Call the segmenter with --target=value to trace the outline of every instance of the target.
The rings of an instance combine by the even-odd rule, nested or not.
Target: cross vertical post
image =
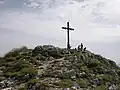
[[[70,45],[69,36],[69,22],[67,22],[67,40],[68,38],[67,44],[67,48],[70,49]]]
[[[71,28],[70,29],[69,22],[67,22],[67,27],[62,27],[62,29],[67,29],[67,49],[70,49],[71,45],[70,47],[70,41],[69,30],[75,30]]]

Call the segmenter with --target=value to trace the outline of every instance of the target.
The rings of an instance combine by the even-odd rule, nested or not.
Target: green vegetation
[[[95,90],[106,90],[106,86],[104,85],[103,85],[96,87]]]
[[[27,90],[23,87],[21,88],[17,89],[19,90]]]
[[[24,68],[20,70],[20,74],[23,75],[29,74],[33,75],[37,74],[37,70],[36,70],[32,68]]]
[[[67,79],[64,79],[59,82],[55,83],[54,84],[54,85],[65,88],[71,88],[74,84],[71,80]]]
[[[5,76],[8,77],[18,77],[23,76],[28,74],[32,75],[36,75],[37,74],[37,70],[36,70],[32,68],[22,68],[20,71],[16,72],[9,72],[9,71],[5,73]]]
[[[28,50],[26,46],[24,46],[20,48],[16,48],[6,54],[5,53],[5,57],[15,57],[21,53],[19,52],[24,52]]]
[[[43,90],[47,90],[49,89],[44,87],[54,87],[65,88],[69,88],[73,87],[75,82],[78,83],[81,88],[86,88],[90,87],[93,89],[92,85],[93,86],[96,86],[95,90],[105,90],[106,86],[105,87],[106,83],[116,83],[119,90],[120,86],[120,80],[119,82],[120,76],[120,69],[116,64],[114,61],[107,59],[99,55],[97,55],[88,51],[87,50],[83,52],[83,51],[75,49],[72,49],[68,50],[64,48],[61,48],[55,47],[51,45],[45,45],[41,46],[38,46],[33,49],[29,49],[26,47],[25,46],[20,48],[14,49],[6,54],[5,56],[0,58],[0,74],[1,80],[9,78],[13,79],[13,78],[17,81],[17,85],[18,84],[26,83],[26,87],[21,88],[18,90],[27,90],[27,87],[32,85],[36,85],[36,83],[40,84],[40,86],[43,86]],[[97,80],[99,81],[94,81]]]
[[[78,85],[79,84],[81,88],[86,88],[87,86],[87,82],[85,80],[81,79],[79,80],[77,80]]]
[[[28,81],[27,84],[36,83],[40,83],[40,80],[38,79],[32,79]]]

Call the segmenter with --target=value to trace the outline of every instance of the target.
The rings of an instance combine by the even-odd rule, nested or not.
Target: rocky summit
[[[55,47],[51,45],[45,45],[41,46],[42,45],[38,46],[33,49],[28,49],[27,47],[23,47],[14,49],[6,54],[5,55],[5,56],[0,58],[0,90],[120,90],[120,67],[117,66],[115,62],[109,59],[107,59],[99,55],[97,55],[87,50],[80,47],[74,49],[70,49]]]

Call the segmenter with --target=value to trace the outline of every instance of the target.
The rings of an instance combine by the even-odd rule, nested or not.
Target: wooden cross
[[[75,30],[69,27],[69,22],[67,22],[67,27],[62,27],[62,29],[67,29],[67,49],[70,49],[71,48],[70,43],[69,36],[70,38],[69,34],[69,30]]]

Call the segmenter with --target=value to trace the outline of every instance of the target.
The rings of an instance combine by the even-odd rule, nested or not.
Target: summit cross
[[[69,32],[70,30],[74,30],[75,29],[71,28],[70,29],[69,22],[67,22],[67,27],[62,27],[62,29],[67,29],[67,49],[70,49],[71,48],[70,43],[70,37]]]

